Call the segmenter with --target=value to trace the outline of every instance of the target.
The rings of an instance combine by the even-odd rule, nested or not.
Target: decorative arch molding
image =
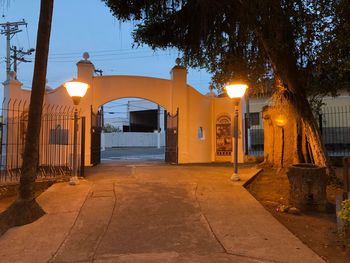
[[[232,119],[231,121],[231,117],[230,113],[228,113],[224,112],[226,113],[221,113],[218,115],[217,115],[216,119],[216,123],[221,122],[219,121],[223,122],[228,121],[231,123]]]
[[[172,81],[164,79],[148,77],[134,76],[102,76],[93,78],[92,86],[93,84],[93,108],[97,108],[102,105],[110,101],[123,98],[140,98],[148,100],[155,103],[168,110],[172,110]]]

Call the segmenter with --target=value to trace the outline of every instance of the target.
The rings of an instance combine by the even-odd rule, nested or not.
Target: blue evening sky
[[[175,64],[175,60],[179,53],[175,50],[160,51],[154,52],[146,46],[133,49],[131,33],[134,27],[134,23],[121,23],[115,19],[101,0],[55,0],[47,77],[49,86],[54,88],[76,76],[76,62],[80,60],[84,51],[89,52],[91,60],[97,69],[103,70],[103,75],[138,75],[170,79],[170,70]],[[28,23],[27,28],[21,27],[23,31],[15,35],[11,40],[11,44],[23,49],[35,48],[37,26],[40,6],[40,0],[0,0],[0,23],[19,21],[23,19]],[[189,70],[187,82],[203,94],[207,92],[211,76],[204,70]],[[18,67],[18,78],[26,87],[30,87],[33,73],[33,63],[21,63]],[[6,44],[4,35],[0,35],[0,78],[2,82],[6,77],[5,64]],[[30,57],[33,61],[34,56]]]

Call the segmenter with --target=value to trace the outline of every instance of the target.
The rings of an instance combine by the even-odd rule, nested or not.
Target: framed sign
[[[231,124],[231,120],[230,116],[226,115],[225,115],[218,117],[216,124],[216,155],[221,156],[230,156],[232,152],[232,137]]]

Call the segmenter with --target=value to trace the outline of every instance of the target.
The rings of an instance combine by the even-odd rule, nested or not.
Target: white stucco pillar
[[[161,140],[160,133],[158,130],[157,135],[157,148],[160,149],[161,145]]]
[[[105,135],[103,131],[101,134],[101,151],[105,151],[105,146],[106,144],[105,139]]]
[[[7,80],[3,83],[4,87],[4,104],[10,100],[11,99],[12,101],[16,99],[18,100],[22,99],[23,96],[22,91],[22,86],[23,84],[19,81],[15,79],[9,79],[11,80]],[[8,105],[4,105],[5,107]]]
[[[186,67],[180,66],[180,62],[177,58],[177,65],[173,67],[171,71],[172,87],[172,105],[171,114],[176,114],[177,109],[179,109],[178,126],[178,163],[185,163],[189,162],[188,145],[189,138],[188,137],[189,132],[188,121],[188,97],[187,76],[187,72]]]
[[[30,91],[21,89],[23,84],[19,81],[15,79],[16,75],[15,72],[10,72],[10,79],[3,82],[4,88],[3,100],[1,106],[2,110],[1,114],[2,118],[0,122],[2,123],[2,156],[1,164],[4,165],[10,163],[15,163],[13,160],[17,160],[16,165],[18,164],[18,159],[17,152],[19,147],[17,142],[19,134],[18,124],[18,120],[23,112],[29,105],[29,101]]]
[[[85,52],[83,55],[83,59],[77,63],[77,80],[89,84],[89,88],[86,94],[82,99],[79,105],[80,111],[80,116],[86,117],[85,138],[85,165],[87,166],[91,165],[91,133],[90,135],[91,130],[91,106],[93,105],[94,91],[93,83],[94,73],[95,68],[93,64],[89,59],[89,55]],[[95,113],[98,109],[92,109]]]

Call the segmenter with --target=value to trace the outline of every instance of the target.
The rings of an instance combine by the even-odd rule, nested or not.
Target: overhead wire
[[[129,56],[131,55],[136,55],[151,54],[148,56],[171,56],[174,54],[170,54],[166,52],[159,52],[147,51],[143,51],[137,52],[139,51],[134,51],[132,52],[116,53],[104,54],[90,55],[93,57],[98,57],[93,61],[100,59],[108,59],[111,57],[117,57],[129,55],[128,58],[133,58]],[[54,61],[61,61],[67,59],[75,59],[79,56],[78,55],[74,56],[70,55],[60,56],[50,56],[49,54],[49,60]]]
[[[95,62],[95,61],[99,62],[104,61],[115,61],[115,60],[119,61],[124,60],[139,59],[155,57],[159,56],[169,56],[167,55],[150,55],[146,56],[142,56],[132,57],[112,58],[106,58],[96,59],[92,60]],[[66,60],[53,60],[49,58],[49,62],[52,63],[72,63],[76,62],[76,59]]]
[[[119,56],[131,54],[150,53],[157,54],[161,53],[165,53],[174,55],[175,53],[170,50],[154,50],[147,48],[136,49],[130,48],[132,49],[117,49],[103,50],[89,51],[90,55],[95,57],[112,56]],[[74,58],[79,55],[79,57],[82,53],[81,51],[79,52],[69,52],[55,53],[51,53],[49,54],[49,58],[53,59],[70,58]]]
[[[118,49],[114,49],[96,50],[89,50],[88,52],[91,54],[98,54],[102,53],[117,52],[132,51],[141,50],[145,51],[152,50],[149,48],[145,48],[141,47],[143,48],[136,48]],[[75,51],[73,52],[66,52],[52,53],[49,55],[53,56],[68,55],[80,55],[83,53],[80,51]]]

